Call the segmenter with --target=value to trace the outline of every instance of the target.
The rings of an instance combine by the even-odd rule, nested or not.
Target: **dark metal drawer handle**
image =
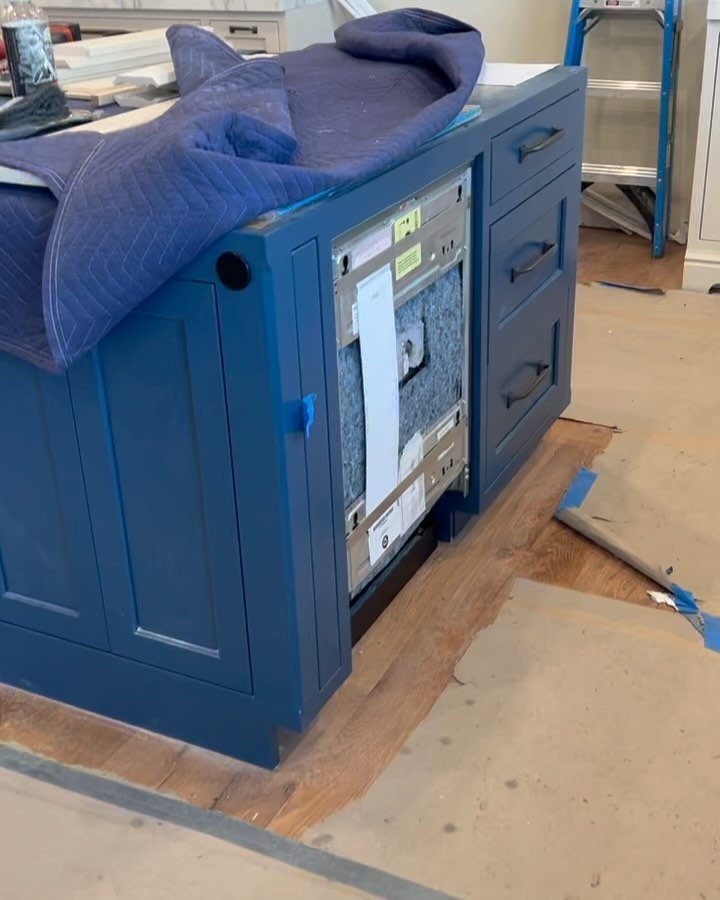
[[[557,249],[557,244],[553,242],[543,242],[542,248],[539,254],[526,264],[512,268],[511,273],[511,282],[515,282],[519,277],[529,274],[554,254]]]
[[[535,144],[526,144],[521,146],[519,152],[521,164],[529,156],[544,151],[562,139],[565,135],[565,129],[561,128],[553,128],[548,137]]]
[[[229,32],[231,35],[238,34],[250,34],[257,35],[259,31],[259,26],[248,26],[230,25],[229,28]]]
[[[510,409],[514,403],[528,398],[536,391],[545,378],[547,372],[550,368],[550,365],[543,362],[530,364],[536,368],[536,377],[526,390],[521,393],[507,395],[507,408]]]

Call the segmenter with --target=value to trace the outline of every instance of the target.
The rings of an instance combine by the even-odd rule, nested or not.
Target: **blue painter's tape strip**
[[[583,468],[578,473],[566,492],[557,510],[578,508],[582,505],[598,477],[596,472]]]
[[[714,616],[701,611],[692,592],[683,589],[674,583],[671,588],[679,612],[703,635],[705,647],[714,652],[720,652],[720,616]]]
[[[720,616],[715,616],[704,613],[703,618],[705,627],[704,632],[705,647],[715,652],[720,652]]]
[[[467,122],[472,120],[479,116],[482,111],[480,106],[475,105],[473,106],[467,106],[457,115],[455,119],[439,132],[433,139],[434,140],[442,136],[455,130],[459,127]]]
[[[696,614],[700,612],[698,605],[692,592],[683,589],[674,583],[670,588],[675,599],[678,610],[680,613]]]
[[[263,215],[261,219],[273,220],[284,216],[327,198],[350,186],[346,184],[339,187],[330,188],[296,202],[271,211]],[[478,117],[483,109],[478,105],[468,105],[444,128],[430,139],[429,143],[457,129],[468,122]]]

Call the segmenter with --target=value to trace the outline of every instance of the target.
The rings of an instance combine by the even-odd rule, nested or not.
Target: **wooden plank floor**
[[[590,464],[612,439],[609,429],[565,421],[556,424],[519,476],[493,507],[454,545],[442,545],[355,649],[353,675],[324,709],[315,724],[292,749],[278,771],[267,772],[8,688],[0,688],[0,740],[17,743],[51,758],[75,765],[101,770],[139,785],[174,794],[196,805],[213,809],[293,837],[363,794],[400,749],[453,676],[454,667],[478,629],[490,625],[499,611],[515,576],[524,576],[643,603],[646,583],[620,563],[552,520],[553,510],[579,466]]]
[[[579,467],[589,465],[613,438],[610,429],[563,420],[555,425],[528,463],[495,505],[453,545],[442,545],[355,649],[353,673],[302,739],[289,741],[286,759],[276,772],[267,772],[6,687],[0,687],[0,738],[62,762],[103,771],[138,785],[168,793],[286,835],[295,836],[363,794],[402,747],[453,676],[454,669],[477,630],[492,624],[515,577],[523,576],[643,604],[648,583],[618,561],[551,519],[553,510]],[[679,276],[676,253],[659,263],[650,263],[647,244],[606,232],[586,230],[582,235],[581,276],[584,281],[603,278],[673,287]]]
[[[584,282],[608,280],[643,286],[658,287],[668,290],[682,288],[685,247],[672,242],[667,243],[665,256],[657,261],[651,258],[649,242],[638,236],[629,236],[617,231],[583,227],[580,232],[580,247],[578,280]]]

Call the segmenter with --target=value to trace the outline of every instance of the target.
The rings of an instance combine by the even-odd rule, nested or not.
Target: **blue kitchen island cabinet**
[[[351,605],[338,379],[339,324],[335,285],[344,261],[333,256],[337,240],[392,207],[411,209],[414,197],[441,203],[428,187],[458,176],[457,198],[469,211],[461,272],[467,299],[467,468],[429,513],[442,536],[452,538],[493,500],[569,402],[569,389],[585,83],[583,71],[558,68],[512,89],[479,88],[473,100],[482,109],[431,142],[415,156],[370,180],[254,223],[229,234],[123,321],[98,347],[61,376],[50,375],[7,355],[0,355],[0,681],[267,767],[278,764],[278,729],[303,730],[351,671]],[[440,237],[443,255],[454,245],[454,231]],[[451,272],[445,287],[461,284]]]

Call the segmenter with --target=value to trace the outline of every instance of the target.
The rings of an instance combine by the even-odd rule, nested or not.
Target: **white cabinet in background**
[[[166,27],[178,23],[212,26],[214,31],[241,53],[275,53],[302,48],[312,43],[332,41],[335,24],[330,0],[43,0],[42,5],[54,22],[77,22],[87,36],[107,30],[133,31]]]
[[[702,138],[707,142],[708,149],[704,176],[702,214],[700,225],[700,240],[705,241],[720,242],[720,97],[717,92],[717,88],[720,83],[720,28],[715,28],[712,37],[712,46],[708,49],[712,54],[713,93],[709,133]]]
[[[688,243],[684,274],[684,288],[706,292],[715,285],[720,285],[720,0],[710,0],[708,7],[708,29],[702,91],[697,150]]]

